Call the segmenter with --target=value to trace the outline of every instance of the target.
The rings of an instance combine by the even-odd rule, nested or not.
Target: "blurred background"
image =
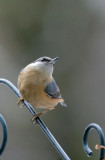
[[[85,127],[90,123],[94,122],[99,124],[105,133],[105,1],[101,0],[81,0],[77,1],[67,0],[33,0],[9,0],[1,0],[0,3],[0,77],[10,80],[13,84],[17,85],[17,78],[20,70],[33,61],[42,56],[48,56],[53,58],[57,56],[60,58],[55,65],[54,76],[60,88],[63,97],[68,106],[67,109],[59,105],[53,110],[42,117],[42,119],[60,144],[72,160],[79,159],[77,160],[85,159],[85,160],[89,159],[84,152],[82,146],[82,137]],[[31,115],[24,106],[21,110],[17,105],[18,99],[12,91],[3,85],[0,85],[0,112],[6,120],[8,128],[8,142],[5,150],[0,160],[20,160],[18,159],[27,160],[61,160],[60,156],[50,143],[40,128],[32,125],[31,120]],[[92,131],[89,137],[89,145],[94,151],[94,154],[91,160],[99,158],[99,152],[94,150],[94,147],[99,141],[96,131]],[[0,127],[0,138],[2,135]]]

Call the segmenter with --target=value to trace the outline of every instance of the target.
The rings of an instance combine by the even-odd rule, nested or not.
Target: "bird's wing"
[[[47,95],[53,98],[62,98],[60,92],[59,88],[56,83],[54,79],[52,79],[52,82],[48,83],[44,90]]]

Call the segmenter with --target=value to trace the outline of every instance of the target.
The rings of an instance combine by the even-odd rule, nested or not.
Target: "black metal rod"
[[[8,134],[7,133],[7,127],[6,122],[2,115],[0,113],[0,124],[1,122],[3,132],[3,136],[2,143],[0,147],[0,156],[2,154],[5,148],[6,147]]]
[[[64,160],[70,160],[70,158],[68,156],[59,144],[51,133],[39,117],[36,119],[36,121],[39,125],[42,130],[53,145]],[[10,89],[11,87],[11,89],[18,97],[22,97],[21,96],[17,88],[9,81],[5,79],[2,79],[1,77],[0,82],[1,83],[7,85]],[[25,105],[27,109],[28,109],[32,116],[36,113],[35,111],[30,104],[25,101],[22,102],[25,104]]]
[[[100,145],[105,146],[105,141],[104,134],[100,126],[94,123],[92,123],[88,125],[85,130],[83,136],[83,148],[85,152],[86,152],[88,156],[92,156],[93,152],[91,150],[88,146],[88,137],[91,130],[94,129],[97,131],[100,139]],[[101,148],[100,151],[100,155],[99,160],[103,160],[104,158],[105,149],[103,148]]]

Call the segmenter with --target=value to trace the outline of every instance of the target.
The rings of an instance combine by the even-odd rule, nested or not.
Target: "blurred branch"
[[[83,139],[83,148],[87,154],[88,156],[92,156],[93,152],[91,150],[88,146],[88,136],[91,130],[94,129],[97,131],[100,139],[100,144],[101,146],[105,146],[105,141],[104,134],[100,126],[94,123],[91,123],[91,124],[87,126],[84,132]],[[100,148],[100,156],[99,160],[104,160],[104,155],[105,149],[101,147]]]
[[[2,143],[0,147],[0,156],[2,154],[5,148],[7,141],[7,127],[6,122],[2,115],[0,113],[0,120],[2,127],[3,132],[3,136]]]
[[[70,158],[68,156],[59,144],[51,133],[39,117],[38,118],[37,117],[35,121],[39,124],[39,125],[42,130],[53,145],[64,160],[70,160]],[[5,79],[0,79],[0,83],[7,85],[20,99],[21,96],[17,88],[9,81]],[[35,111],[30,104],[25,101],[23,101],[24,104],[31,114],[33,116],[36,112]]]

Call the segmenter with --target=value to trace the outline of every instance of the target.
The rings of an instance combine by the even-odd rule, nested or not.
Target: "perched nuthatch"
[[[19,99],[18,103],[19,105],[20,101],[25,100],[31,104],[33,106],[37,108],[44,108],[44,110],[38,114],[35,114],[33,120],[39,116],[40,115],[45,113],[50,110],[54,109],[54,105],[55,106],[59,103],[64,106],[66,106],[62,97],[60,93],[59,87],[57,85],[53,77],[52,76],[53,71],[53,67],[58,58],[59,57],[52,59],[48,57],[45,56],[38,59],[32,63],[26,66],[20,73],[18,79],[18,88],[20,92],[22,97]]]

